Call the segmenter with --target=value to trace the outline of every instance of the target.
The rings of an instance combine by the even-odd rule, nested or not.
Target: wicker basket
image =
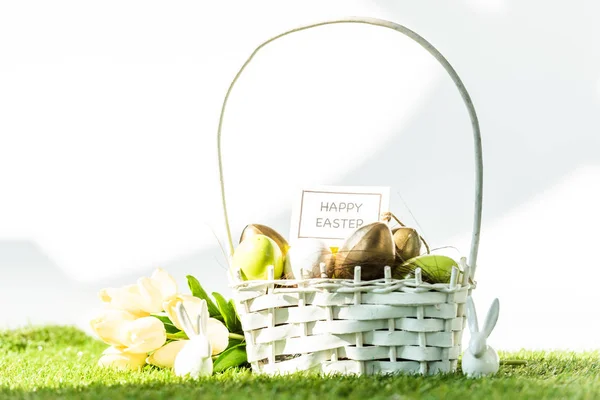
[[[435,374],[455,371],[461,350],[462,333],[465,325],[464,303],[473,288],[481,221],[482,199],[482,157],[480,133],[477,117],[469,95],[457,74],[448,62],[430,43],[414,32],[398,24],[378,19],[354,17],[317,23],[297,28],[275,36],[257,47],[235,76],[224,98],[218,129],[218,155],[223,207],[230,254],[234,249],[226,207],[221,150],[221,133],[226,105],[231,91],[241,74],[259,50],[274,40],[295,32],[328,24],[359,23],[389,28],[408,36],[424,48],[441,63],[456,85],[468,110],[472,124],[475,146],[476,179],[474,224],[469,260],[460,258],[461,272],[454,268],[449,284],[430,284],[422,281],[419,269],[413,279],[393,280],[390,267],[385,267],[385,278],[369,281],[362,281],[360,267],[356,267],[353,280],[327,278],[322,264],[322,278],[295,280],[274,280],[271,266],[268,280],[242,281],[232,274],[230,280],[246,339],[248,360],[255,372],[277,374],[305,371],[348,374],[403,373]]]

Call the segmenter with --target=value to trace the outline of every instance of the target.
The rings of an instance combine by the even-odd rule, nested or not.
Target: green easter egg
[[[412,258],[399,267],[404,269],[408,267],[412,269],[421,268],[423,281],[431,283],[449,283],[453,267],[459,268],[457,262],[453,259],[443,255],[425,254]]]
[[[247,238],[242,241],[235,250],[232,259],[232,268],[235,270],[239,269],[243,280],[264,280],[268,279],[268,266],[274,265],[274,279],[280,279],[283,271],[283,258],[281,250],[275,241],[264,235],[259,234]]]

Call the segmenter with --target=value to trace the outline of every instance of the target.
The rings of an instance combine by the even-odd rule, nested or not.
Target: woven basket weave
[[[464,304],[473,287],[481,221],[482,199],[482,152],[478,120],[469,95],[457,74],[445,58],[429,43],[415,32],[392,22],[370,18],[355,17],[306,25],[280,34],[264,42],[256,48],[233,79],[224,99],[218,129],[218,157],[223,207],[230,254],[234,249],[226,207],[221,148],[221,134],[226,106],[231,91],[241,74],[260,49],[275,40],[292,33],[324,25],[346,23],[360,23],[393,29],[413,39],[439,61],[455,83],[469,112],[473,129],[476,171],[474,224],[469,260],[460,258],[461,272],[454,267],[449,284],[431,284],[421,281],[420,269],[416,271],[415,278],[400,280],[392,278],[390,266],[385,267],[385,278],[363,282],[360,267],[355,268],[353,280],[327,278],[322,264],[322,278],[294,280],[274,280],[271,266],[268,280],[242,281],[232,273],[230,280],[246,339],[248,360],[256,373],[282,374],[300,371],[313,371],[327,373],[360,374],[391,373],[395,372],[429,374],[455,371],[461,350],[462,333],[465,325]]]

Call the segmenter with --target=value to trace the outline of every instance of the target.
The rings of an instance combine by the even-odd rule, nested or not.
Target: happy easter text
[[[364,224],[363,219],[357,218],[334,218],[320,217],[316,219],[316,227],[321,228],[349,228],[353,229],[358,228]],[[320,211],[350,214],[358,214],[363,204],[362,203],[334,202],[321,202]]]

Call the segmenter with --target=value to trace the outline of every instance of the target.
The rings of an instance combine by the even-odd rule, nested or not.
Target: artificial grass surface
[[[170,399],[208,399],[217,398],[242,400],[275,398],[288,399],[328,399],[332,398],[365,399],[463,399],[467,398],[488,399],[541,399],[545,398],[568,399],[600,399],[600,353],[536,352],[501,353],[501,359],[528,359],[528,365],[524,367],[501,366],[500,372],[494,377],[475,380],[466,379],[460,373],[431,377],[404,376],[350,377],[334,377],[324,378],[300,375],[274,378],[252,375],[248,370],[235,370],[197,381],[177,378],[169,371],[150,367],[138,372],[119,372],[95,367],[99,356],[106,346],[74,328],[66,327],[42,327],[0,332],[0,399],[58,398],[101,399],[161,398]]]

